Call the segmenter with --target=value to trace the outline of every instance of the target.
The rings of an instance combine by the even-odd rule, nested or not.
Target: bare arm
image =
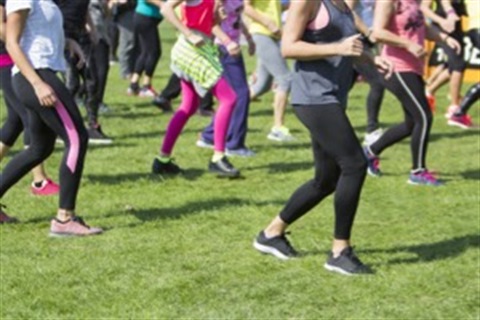
[[[259,12],[258,12],[252,4],[251,0],[244,0],[244,14],[252,20],[262,25],[275,34],[279,34],[280,30],[273,20]]]
[[[177,16],[174,10],[180,4],[186,0],[168,0],[166,3],[160,2],[159,3],[161,7],[162,14],[178,31],[182,33],[189,42],[196,46],[200,46],[203,45],[203,39],[199,36],[194,33],[187,27],[183,24]]]
[[[4,21],[5,15],[5,10],[4,6],[0,6],[0,41],[5,42],[6,36],[6,34],[5,29],[6,25]]]
[[[456,21],[460,19],[455,13],[451,5],[450,0],[441,0],[441,4],[444,10],[447,14],[446,19],[436,14],[431,8],[432,4],[432,0],[422,0],[421,5],[421,9],[424,15],[432,21],[439,25],[440,27],[448,33],[452,32],[454,30]]]
[[[32,86],[33,87],[41,105],[44,106],[53,106],[57,99],[53,89],[41,79],[27,58],[20,46],[20,41],[26,22],[29,12],[28,8],[23,10],[16,11],[8,15],[7,19],[6,36],[6,47],[15,64],[23,75]]]
[[[359,35],[352,36],[340,42],[321,44],[313,44],[302,41],[301,39],[311,15],[311,12],[315,12],[317,1],[303,0],[292,1],[290,8],[290,12],[287,18],[284,34],[282,38],[282,55],[286,58],[291,58],[301,60],[314,60],[337,55],[354,56],[360,56],[363,49],[363,45],[359,39]]]
[[[256,46],[248,29],[243,22],[243,20],[240,21],[241,25],[241,28],[242,32],[246,39],[248,44],[248,51],[249,55],[254,55],[256,50]]]

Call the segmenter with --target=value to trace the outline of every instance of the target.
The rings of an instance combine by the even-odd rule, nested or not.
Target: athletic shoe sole
[[[359,275],[355,273],[352,273],[348,272],[341,268],[334,266],[330,265],[327,263],[325,263],[324,266],[325,269],[329,271],[335,272],[343,275],[352,276]]]
[[[377,173],[373,172],[369,167],[367,170],[367,173],[371,176],[376,178],[380,178],[381,177],[381,173]]]
[[[196,144],[197,147],[202,148],[208,149],[212,149],[214,148],[213,144],[210,144],[202,140],[197,140],[195,144]]]
[[[278,250],[274,248],[269,246],[263,245],[259,243],[255,240],[253,243],[254,248],[261,252],[265,254],[270,254],[282,260],[288,260],[293,258],[288,256],[287,256],[282,253]]]
[[[293,137],[283,138],[272,135],[269,134],[267,137],[269,140],[279,142],[291,142],[295,140]]]
[[[450,120],[446,123],[450,126],[454,126],[464,129],[470,129],[471,127],[455,121]]]
[[[113,140],[107,139],[93,139],[89,138],[88,141],[89,144],[96,145],[109,145],[113,143]]]

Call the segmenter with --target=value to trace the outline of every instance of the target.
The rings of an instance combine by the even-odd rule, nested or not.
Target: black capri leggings
[[[31,141],[30,147],[17,154],[6,166],[0,176],[0,198],[4,195],[6,191],[18,181],[34,167],[44,161],[53,151],[57,135],[63,140],[65,147],[63,158],[60,167],[59,181],[60,185],[59,208],[70,210],[74,209],[83,168],[85,155],[87,150],[88,136],[80,114],[78,108],[68,90],[52,70],[48,69],[38,69],[37,72],[43,80],[53,88],[59,100],[55,107],[42,107],[31,85],[22,74],[16,74],[13,78],[13,88],[20,100],[27,108]]]
[[[2,90],[7,109],[7,116],[3,125],[0,131],[0,141],[9,147],[13,146],[20,134],[24,131],[23,140],[24,138],[24,146],[28,146],[30,142],[28,130],[23,128],[28,128],[28,118],[26,109],[17,98],[13,90],[11,76],[11,71],[12,67],[2,67],[0,70],[0,86]]]
[[[290,224],[305,214],[318,204],[327,196],[335,192],[334,204],[335,214],[335,220],[334,235],[335,239],[350,239],[351,231],[359,200],[362,187],[365,179],[367,163],[360,144],[344,110],[337,103],[328,105],[295,106],[294,110],[298,118],[310,130],[314,158],[315,174],[313,179],[300,186],[292,195],[281,212],[280,217],[285,223]]]
[[[412,72],[405,72],[399,73],[395,72],[386,82],[386,86],[396,97],[400,102],[404,112],[404,122],[394,126],[385,132],[379,140],[369,147],[374,154],[378,155],[385,149],[411,135],[412,170],[416,171],[426,169],[426,156],[432,122],[432,113],[429,107],[425,94],[425,85],[421,76]]]
[[[144,71],[147,76],[152,77],[158,62],[161,56],[161,48],[160,35],[158,31],[158,26],[161,20],[156,18],[150,17],[135,13],[134,20],[134,30],[135,36],[138,40],[139,50],[139,54],[137,57],[134,68],[134,72],[141,75]]]

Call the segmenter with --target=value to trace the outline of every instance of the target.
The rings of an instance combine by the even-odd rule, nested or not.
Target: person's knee
[[[27,150],[30,154],[30,156],[34,162],[38,162],[39,163],[45,160],[46,159],[53,153],[54,149],[54,142],[46,141],[42,143],[34,143],[29,146]]]
[[[339,162],[339,163],[342,173],[346,175],[363,174],[366,172],[367,168],[367,160],[363,154],[364,153],[358,153],[353,156],[347,158],[342,161]]]
[[[291,89],[291,86],[293,75],[291,72],[289,72],[277,78],[276,77],[275,81],[277,85],[277,90],[289,93]]]

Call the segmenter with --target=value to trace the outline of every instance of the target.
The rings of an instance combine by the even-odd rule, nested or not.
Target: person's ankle
[[[59,209],[57,212],[57,214],[56,219],[61,222],[65,222],[69,220],[75,216],[75,214],[73,211],[64,209]]]
[[[332,254],[334,258],[338,257],[343,250],[351,246],[349,240],[336,239],[333,241],[332,248]]]

